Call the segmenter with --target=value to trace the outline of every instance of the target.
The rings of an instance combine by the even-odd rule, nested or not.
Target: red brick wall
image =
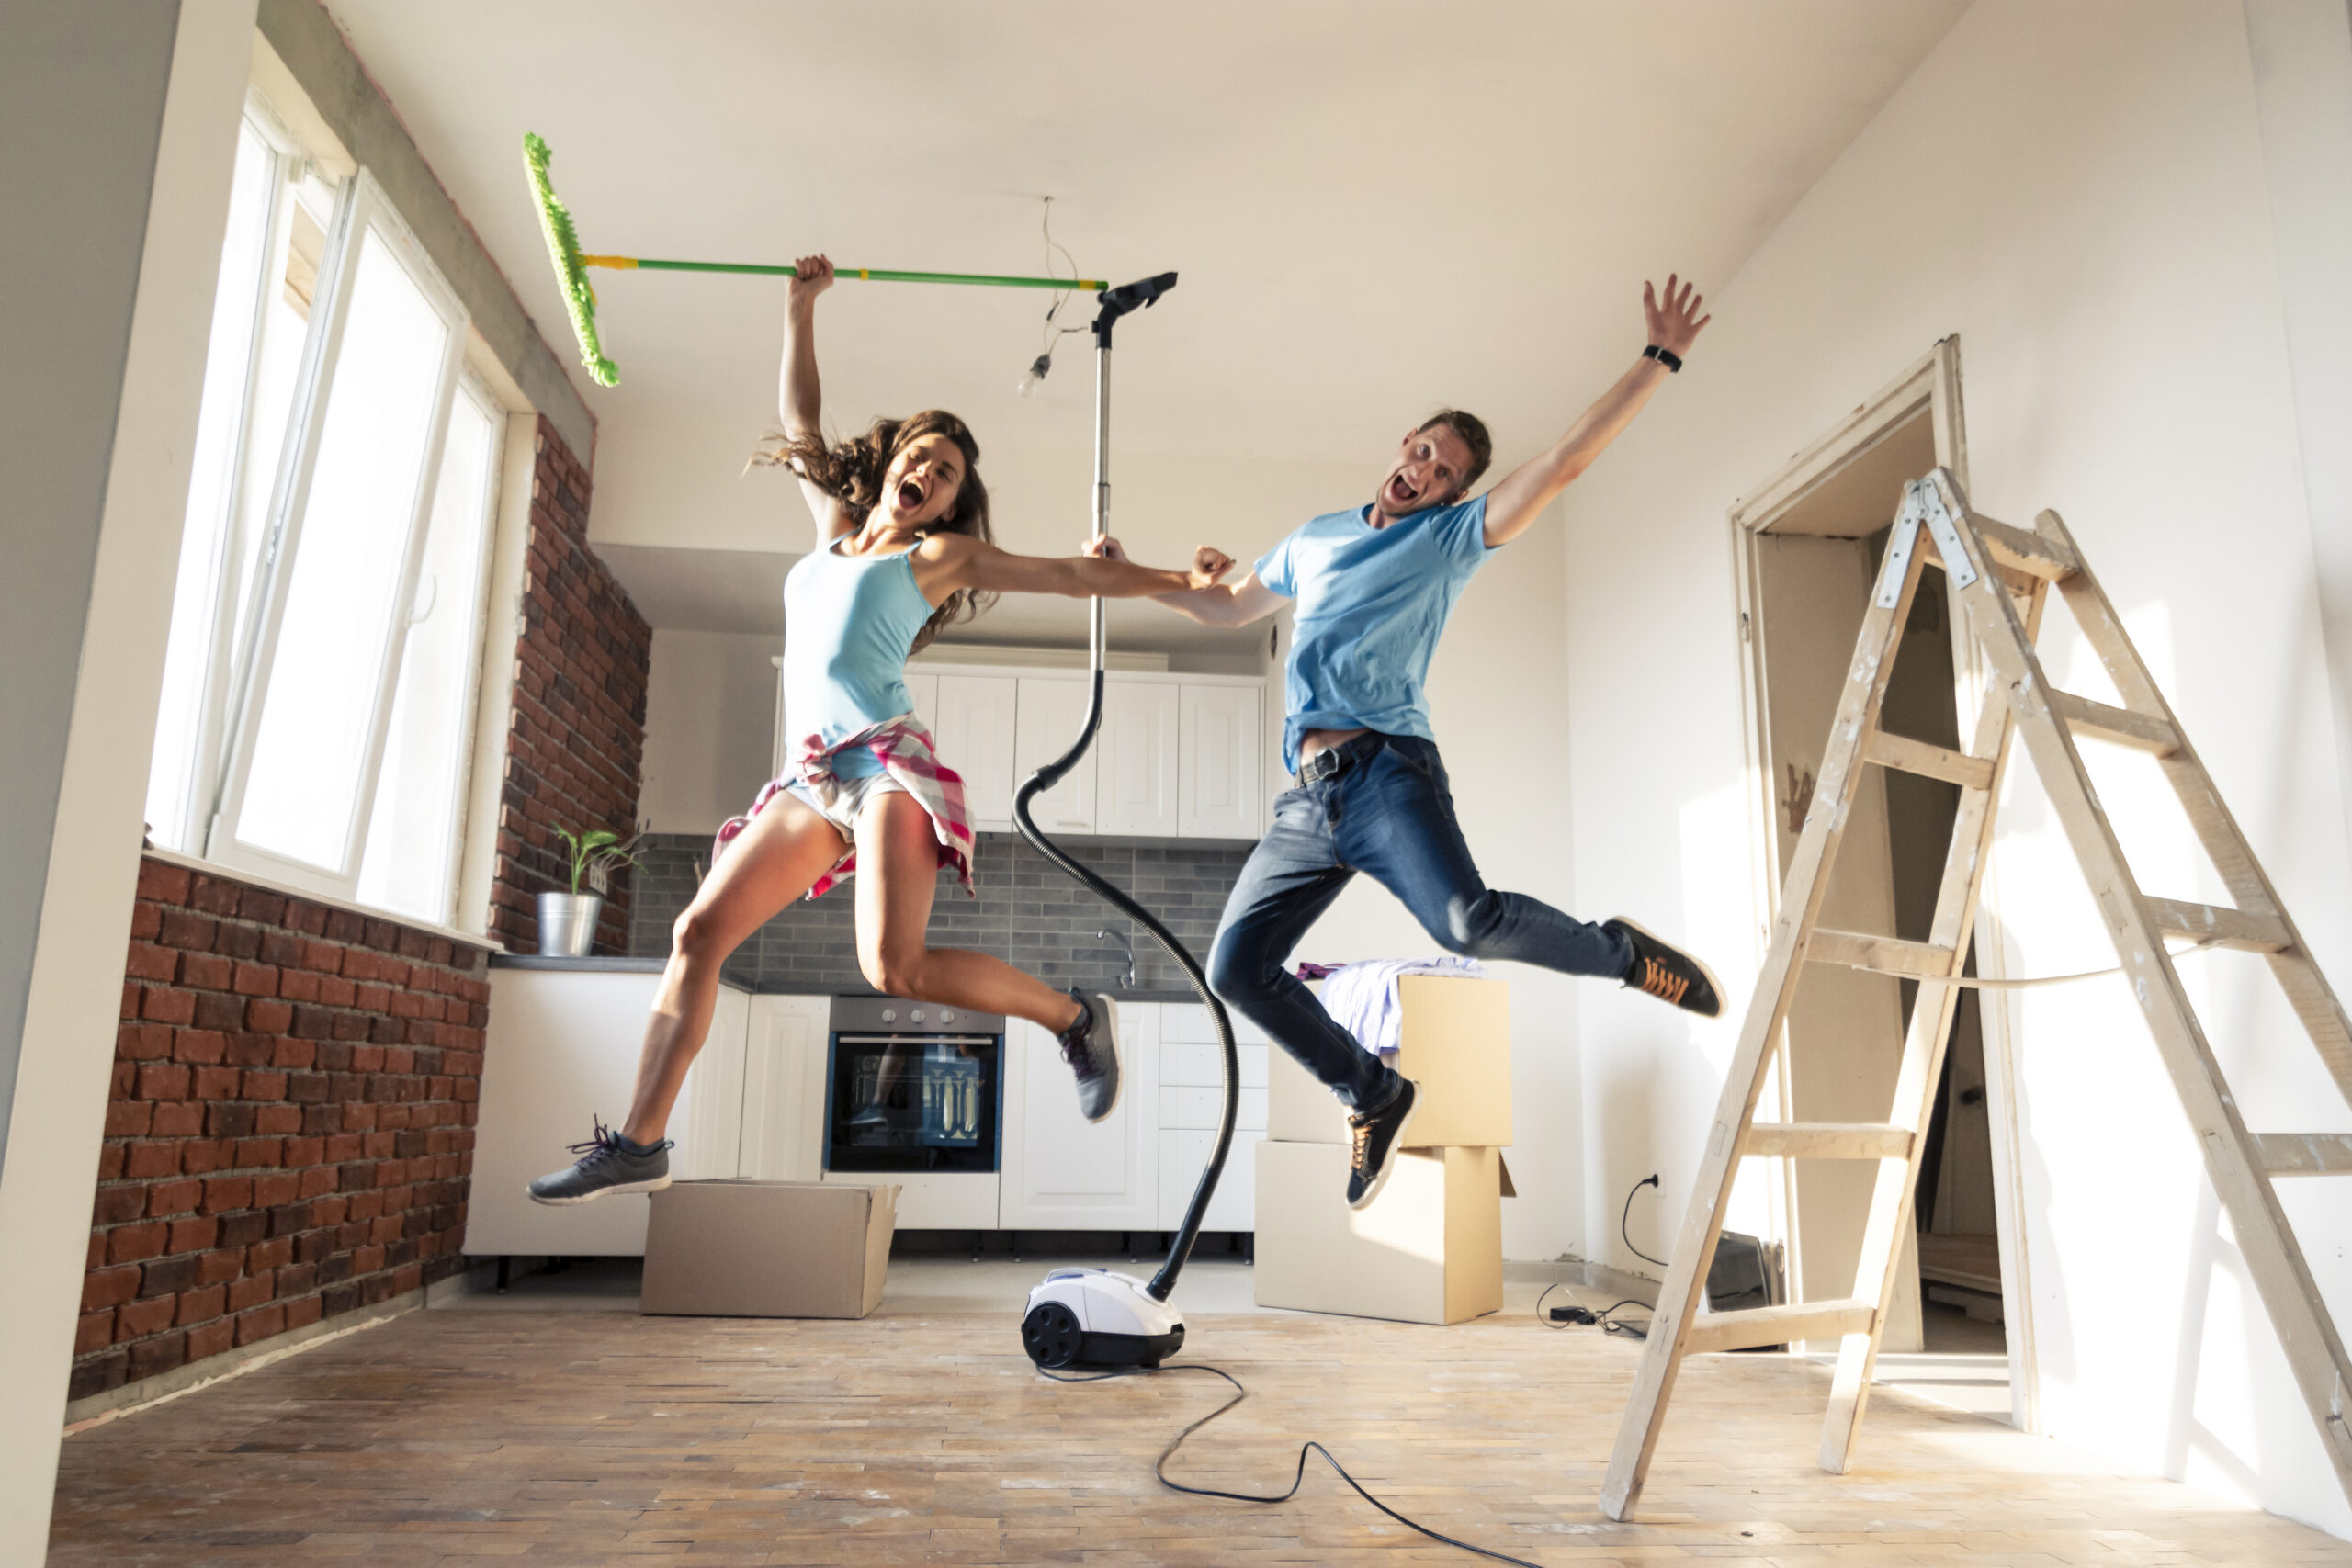
[[[458,1271],[487,1011],[486,953],[428,933],[148,859],[141,873],[71,1393],[79,1398],[389,1298]]]
[[[538,427],[523,627],[518,647],[491,921],[492,932],[512,951],[536,952],[536,894],[569,889],[568,862],[555,826],[577,831],[605,826],[627,838],[633,829],[639,802],[651,630],[611,572],[587,547],[590,475],[543,417]],[[600,919],[596,950],[614,954],[627,952],[630,885],[626,871],[616,876]]]

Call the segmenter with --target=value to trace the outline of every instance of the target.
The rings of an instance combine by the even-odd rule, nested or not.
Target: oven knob
[[[939,1021],[943,1024],[951,1024],[955,1019],[955,1014],[952,1010],[943,1010],[939,1012]]]
[[[880,1017],[882,1021],[887,1024],[897,1021],[897,1014],[895,1009],[886,1007],[881,1010]]]
[[[910,1013],[911,1021],[919,1024],[924,1021],[924,1014],[921,1009],[916,1009]]]

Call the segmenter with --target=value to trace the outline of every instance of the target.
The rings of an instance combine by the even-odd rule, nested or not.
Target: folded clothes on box
[[[1443,977],[1478,978],[1484,976],[1483,964],[1474,959],[1444,955],[1417,959],[1364,961],[1337,966],[1300,964],[1302,978],[1322,978],[1321,1003],[1332,1018],[1369,1051],[1395,1054],[1401,1044],[1402,1011],[1398,999],[1397,979],[1406,975],[1428,975]]]

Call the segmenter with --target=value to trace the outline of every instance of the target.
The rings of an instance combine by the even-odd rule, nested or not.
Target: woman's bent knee
[[[731,949],[724,945],[721,934],[715,929],[717,923],[709,911],[698,907],[689,907],[673,925],[673,954],[693,963],[722,961]]]
[[[934,999],[927,993],[930,978],[927,951],[910,954],[898,953],[871,955],[861,959],[861,972],[871,986],[887,995],[915,1000]]]

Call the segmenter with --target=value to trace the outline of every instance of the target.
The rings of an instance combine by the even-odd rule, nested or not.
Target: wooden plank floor
[[[1157,1486],[1151,1462],[1179,1427],[1213,1408],[1224,1385],[1196,1373],[1068,1387],[1039,1379],[1020,1353],[1011,1315],[881,1315],[860,1324],[645,1319],[616,1314],[435,1313],[411,1315],[67,1439],[50,1562],[53,1564],[274,1564],[364,1559],[385,1568],[456,1564],[1385,1563],[1476,1562],[1387,1522],[1317,1465],[1294,1501],[1269,1507],[1185,1497]],[[1196,1318],[1191,1351],[1240,1375],[1254,1396],[1186,1448],[1178,1473],[1198,1484],[1279,1492],[1305,1436],[1321,1438],[1374,1491],[1435,1528],[1544,1564],[1842,1564],[2352,1565],[2352,1545],[2171,1483],[2116,1477],[2064,1447],[1894,1393],[1873,1399],[1857,1474],[1830,1478],[1813,1467],[1826,1374],[1782,1357],[1702,1357],[1684,1372],[1638,1525],[1608,1522],[1594,1503],[1637,1348],[1588,1330],[1552,1332],[1520,1315],[1442,1329],[1347,1320],[1234,1315]]]

